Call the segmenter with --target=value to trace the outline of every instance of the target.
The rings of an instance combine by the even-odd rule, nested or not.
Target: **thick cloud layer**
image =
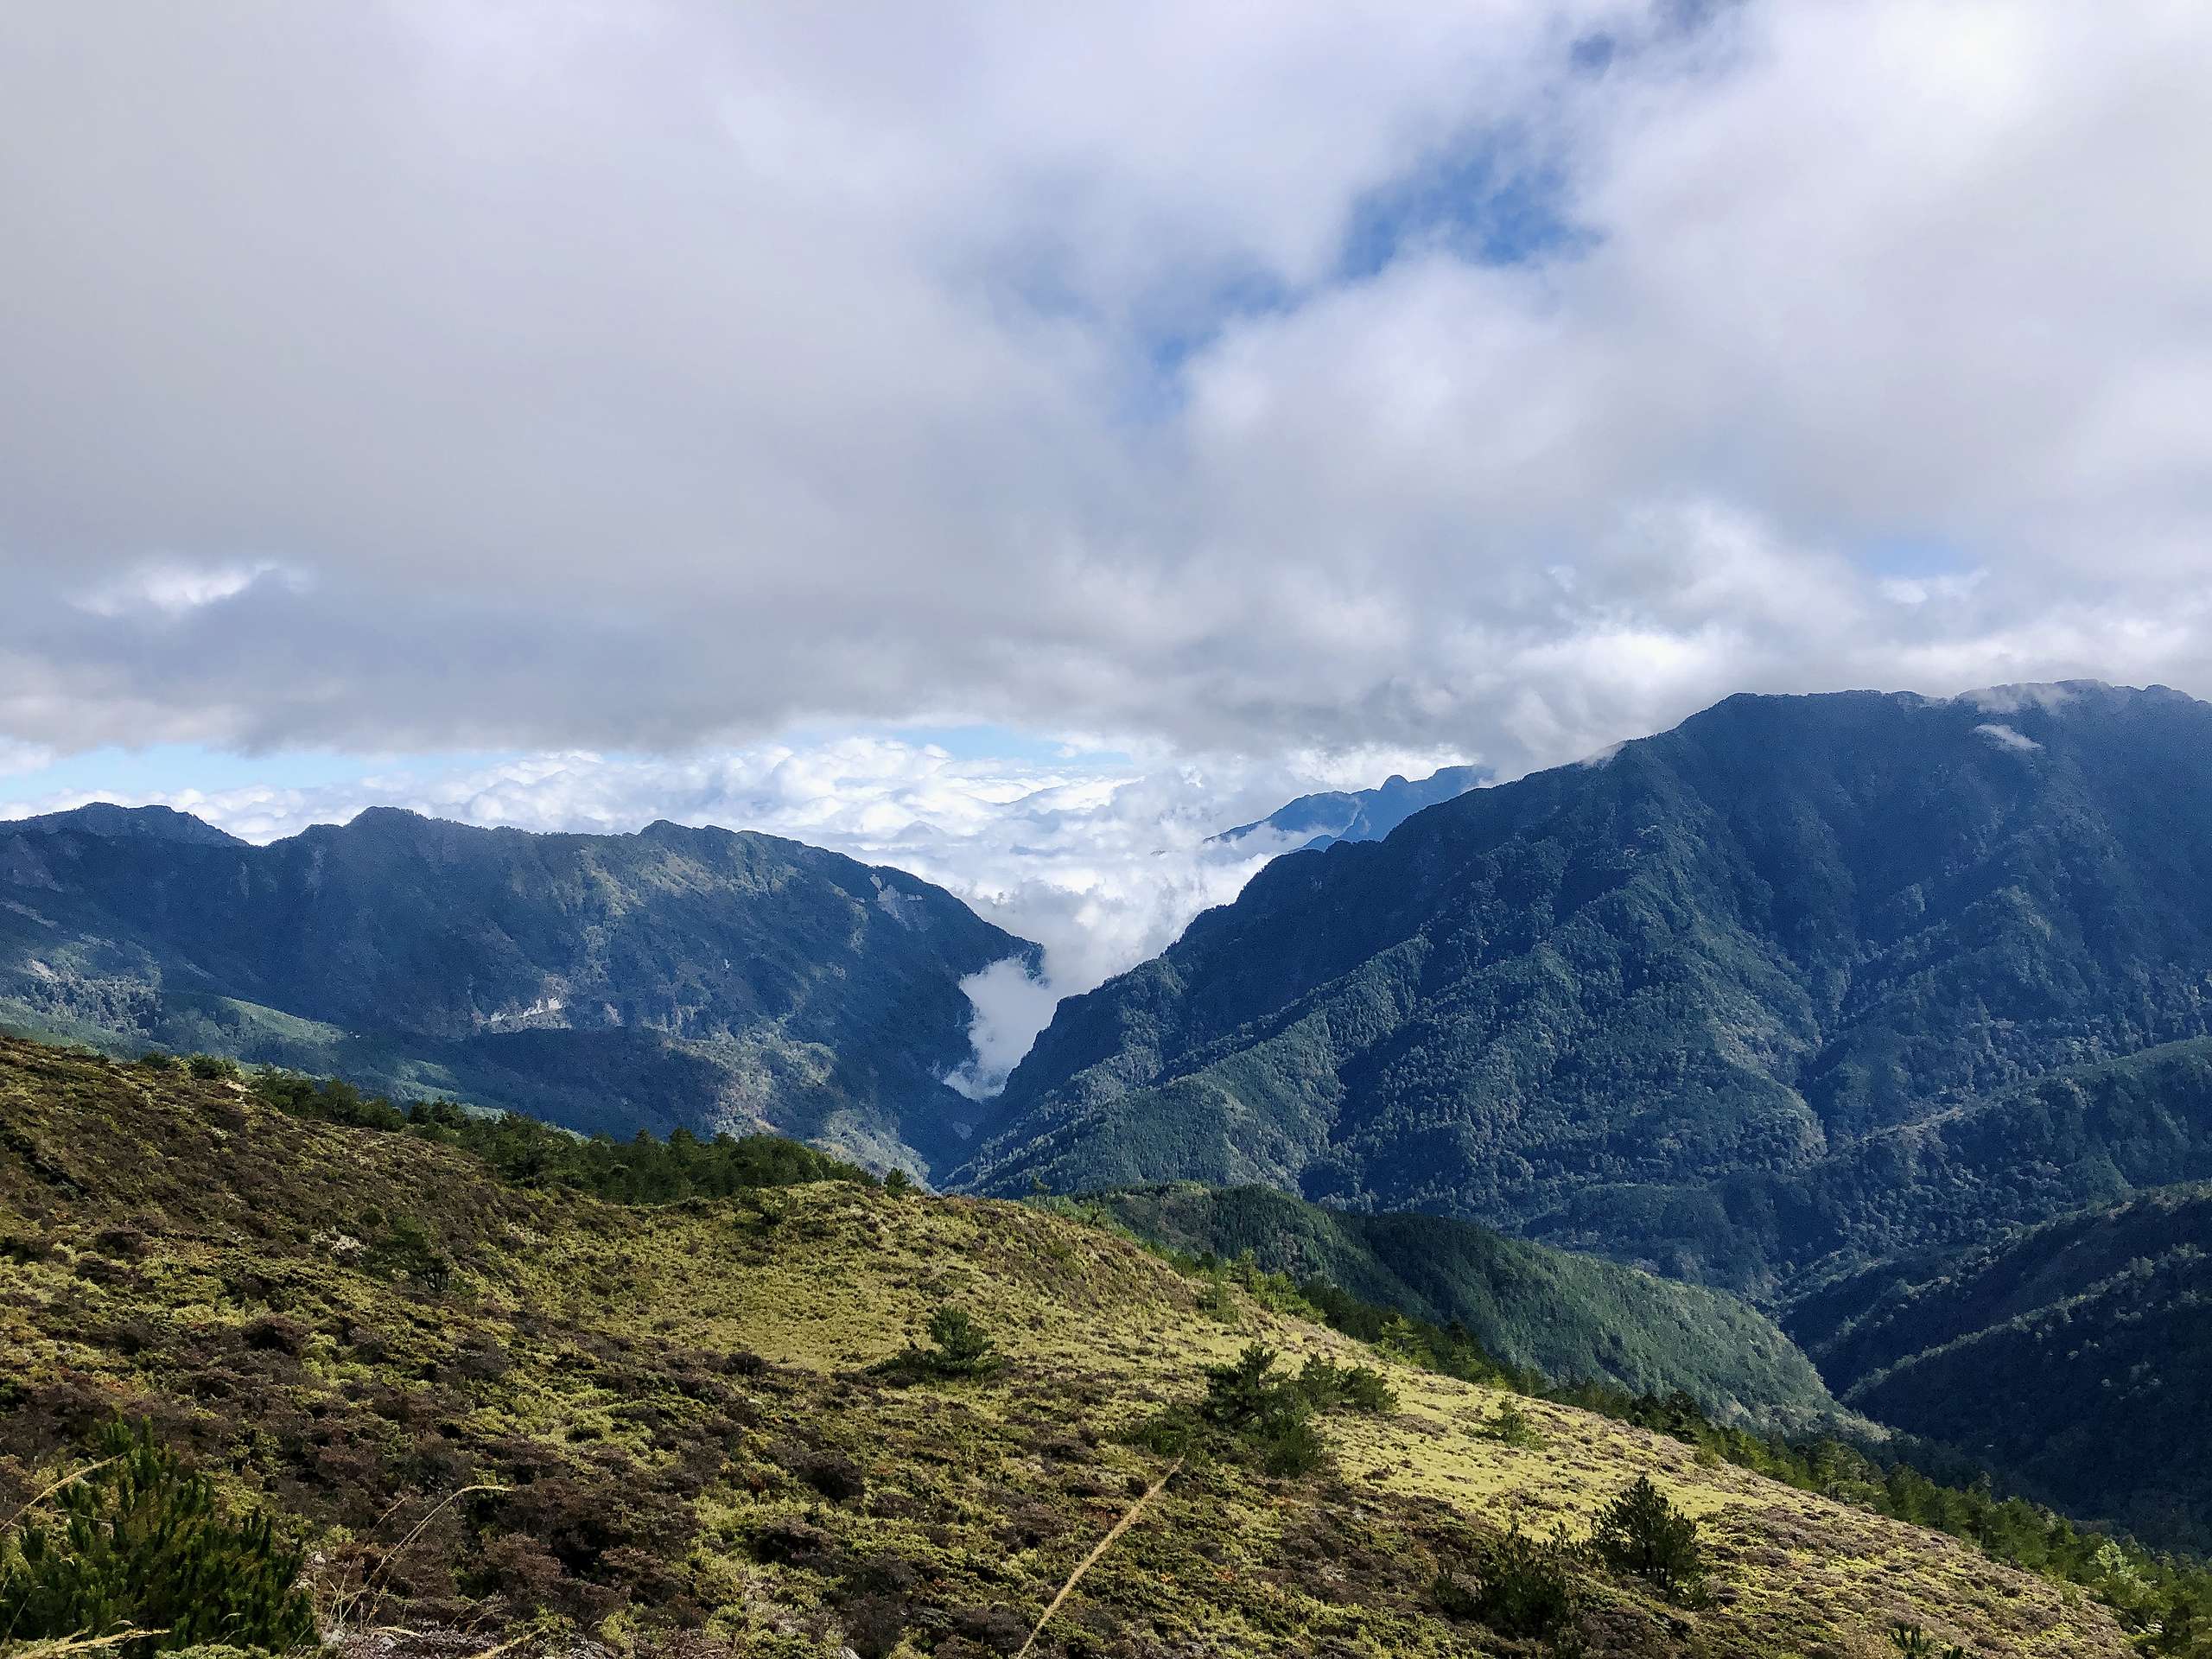
[[[860,14],[697,4],[32,3],[0,10],[0,768],[101,743],[656,751],[750,741],[801,721],[989,720],[1039,731],[1111,733],[1191,756],[1385,745],[1453,751],[1512,772],[1661,725],[1729,690],[1871,684],[1940,690],[2080,674],[2210,691],[2212,219],[2198,209],[2212,163],[2212,10],[2190,3],[1559,4],[882,8]]]

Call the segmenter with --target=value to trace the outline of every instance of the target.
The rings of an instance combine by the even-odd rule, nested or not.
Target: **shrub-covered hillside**
[[[1964,1544],[1770,1481],[1638,1427],[1417,1370],[1236,1292],[1220,1299],[1122,1236],[1020,1205],[932,1198],[837,1179],[642,1207],[525,1184],[425,1132],[350,1127],[279,1111],[240,1082],[0,1044],[0,1508],[19,1567],[39,1526],[51,1578],[56,1505],[122,1503],[105,1427],[129,1419],[203,1481],[233,1554],[276,1574],[296,1547],[315,1624],[365,1654],[549,1651],[585,1631],[609,1648],[788,1656],[1014,1654],[1101,1542],[1031,1651],[1097,1658],[1325,1654],[1884,1655],[1897,1623],[1979,1655],[2120,1656],[2128,1646],[2104,1610],[2073,1589],[1996,1565]]]

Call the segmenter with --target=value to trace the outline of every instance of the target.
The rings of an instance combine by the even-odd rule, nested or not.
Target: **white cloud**
[[[969,1032],[975,1056],[946,1077],[946,1082],[972,1100],[990,1097],[1001,1091],[1009,1075],[1049,1020],[1060,996],[1048,979],[1033,975],[1020,958],[1007,958],[963,980],[960,985],[976,1010]]]
[[[279,565],[270,561],[203,565],[171,560],[155,560],[140,563],[98,584],[77,600],[79,608],[99,617],[115,618],[142,609],[175,617],[238,597],[266,576],[285,576]]]
[[[2013,714],[2030,709],[2056,711],[2075,700],[2076,693],[2068,683],[2037,683],[1999,685],[1979,688],[1963,694],[1960,700],[1979,711],[1992,714]]]
[[[0,776],[38,772],[51,765],[55,757],[51,748],[0,738]]]
[[[1999,723],[1982,723],[1973,728],[1974,733],[1986,738],[1997,747],[2014,752],[2031,752],[2042,749],[2042,744],[2008,725]]]
[[[1986,570],[1978,569],[1964,573],[1929,577],[1897,577],[1884,579],[1876,583],[1880,596],[1894,604],[1917,607],[1934,602],[1962,601],[1969,597],[1987,575]]]

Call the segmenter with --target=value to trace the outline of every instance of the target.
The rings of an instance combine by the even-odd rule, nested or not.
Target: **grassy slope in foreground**
[[[87,1424],[118,1410],[149,1416],[232,1490],[300,1519],[315,1545],[315,1587],[326,1622],[518,1633],[543,1609],[620,1646],[691,1624],[741,1654],[833,1656],[868,1619],[904,1630],[883,1652],[975,1656],[1012,1649],[1073,1567],[1166,1466],[1115,1432],[1201,1386],[1199,1370],[1258,1336],[1291,1354],[1373,1357],[1336,1334],[1243,1304],[1235,1330],[1198,1311],[1191,1282],[1123,1239],[1012,1204],[919,1198],[828,1183],[738,1199],[635,1210],[497,1185],[475,1161],[416,1135],[334,1128],[270,1112],[232,1085],[0,1044],[1,1500],[10,1510]],[[1401,1408],[1382,1419],[1330,1419],[1334,1466],[1280,1482],[1226,1460],[1187,1470],[1084,1580],[1038,1649],[1076,1656],[1527,1652],[1439,1614],[1427,1591],[1436,1572],[1507,1524],[1574,1529],[1642,1473],[1701,1520],[1714,1563],[1713,1605],[1681,1612],[1618,1584],[1593,1583],[1585,1618],[1592,1650],[1619,1654],[1879,1656],[1889,1621],[1906,1618],[1979,1655],[2122,1655],[2127,1648],[2102,1611],[2051,1583],[2003,1568],[1955,1541],[1694,1459],[1688,1447],[1568,1408],[1523,1401],[1543,1444],[1518,1449],[1484,1437],[1496,1393],[1385,1363]],[[983,1381],[894,1389],[866,1375],[946,1299],[969,1307],[1000,1339],[1006,1367]],[[351,1243],[417,1220],[454,1267],[437,1294],[396,1281]]]
[[[1681,1388],[1715,1418],[1802,1424],[1840,1411],[1808,1358],[1769,1320],[1726,1294],[1656,1277],[1620,1264],[1505,1237],[1472,1224],[1416,1214],[1370,1215],[1332,1211],[1263,1187],[1211,1188],[1185,1183],[1091,1195],[1110,1217],[1141,1236],[1173,1249],[1233,1259],[1249,1249],[1260,1268],[1303,1279],[1319,1277],[1359,1298],[1442,1325],[1462,1324],[1491,1354],[1558,1381],[1605,1382],[1633,1394],[1659,1395]]]

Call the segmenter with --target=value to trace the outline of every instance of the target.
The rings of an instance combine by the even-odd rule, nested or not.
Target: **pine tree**
[[[1675,1508],[1647,1476],[1642,1476],[1600,1514],[1591,1541],[1600,1558],[1611,1570],[1643,1578],[1670,1599],[1688,1602],[1700,1592],[1706,1567],[1694,1520]]]
[[[257,1514],[234,1520],[222,1514],[210,1484],[153,1438],[149,1427],[114,1425],[102,1433],[96,1447],[103,1461],[56,1494],[54,1521],[26,1520],[15,1537],[0,1541],[0,1629],[17,1639],[111,1635],[126,1629],[149,1632],[119,1647],[125,1659],[143,1659],[160,1649],[208,1643],[280,1650],[303,1644],[315,1634],[312,1605],[297,1582],[302,1557],[277,1539],[270,1517]]]

